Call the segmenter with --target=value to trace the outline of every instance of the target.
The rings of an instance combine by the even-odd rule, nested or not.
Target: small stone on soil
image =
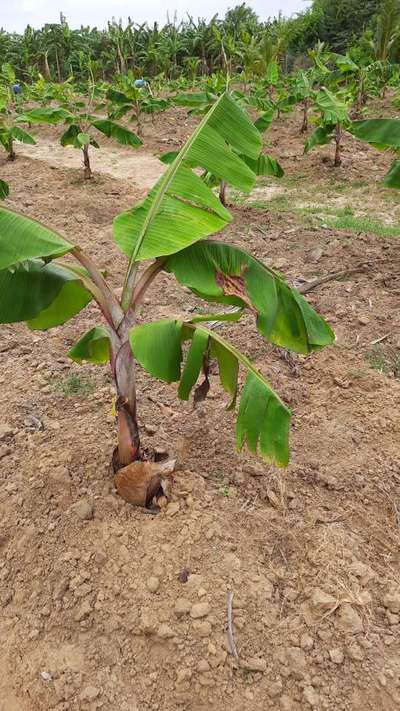
[[[342,664],[344,660],[344,654],[341,648],[334,648],[330,650],[329,649],[329,654],[331,661],[335,664]]]
[[[175,603],[174,611],[177,616],[180,617],[189,613],[191,609],[192,605],[192,603],[188,600],[184,598],[178,598]]]
[[[159,588],[160,584],[160,582],[158,578],[154,576],[151,576],[147,581],[146,586],[147,584],[147,589],[152,593],[156,593]]]
[[[267,666],[267,664],[265,659],[254,657],[256,658],[249,658],[246,660],[241,660],[240,667],[248,671],[251,671],[265,673]]]
[[[87,499],[82,499],[77,502],[71,506],[71,508],[81,520],[90,520],[94,518],[94,503]]]
[[[204,617],[208,615],[210,611],[210,606],[208,602],[203,602],[199,603],[196,603],[192,605],[190,612],[190,616],[194,619],[196,619]]]
[[[339,624],[343,631],[353,634],[356,634],[363,631],[363,623],[361,618],[356,610],[349,603],[345,603],[339,608],[338,615]]]

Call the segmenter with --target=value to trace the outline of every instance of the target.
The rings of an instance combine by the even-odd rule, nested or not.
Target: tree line
[[[0,29],[0,64],[7,62],[13,66],[19,79],[26,81],[36,79],[39,73],[47,80],[64,81],[70,76],[85,80],[89,73],[96,80],[109,78],[116,73],[124,73],[130,69],[139,75],[150,77],[160,75],[173,79],[183,75],[192,77],[208,75],[221,70],[256,74],[262,72],[271,56],[278,56],[284,71],[306,64],[308,51],[318,42],[323,42],[336,52],[348,51],[356,60],[368,62],[373,59],[397,61],[399,57],[399,34],[400,0],[314,0],[310,8],[290,18],[278,17],[262,22],[251,8],[244,3],[228,11],[222,19],[216,15],[209,21],[188,16],[180,22],[169,18],[164,26],[140,24],[129,18],[126,24],[112,19],[104,30],[88,26],[72,29],[61,12],[59,23],[46,23],[40,30],[27,26],[23,34],[11,33]]]

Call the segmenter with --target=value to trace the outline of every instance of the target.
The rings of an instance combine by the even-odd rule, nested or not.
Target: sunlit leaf
[[[123,145],[128,145],[135,147],[142,145],[142,141],[135,133],[124,127],[108,119],[102,120],[95,120],[92,124],[95,128],[108,137],[114,139],[119,143]]]
[[[86,333],[73,347],[68,353],[69,358],[79,363],[86,361],[95,364],[102,364],[107,362],[110,357],[110,339],[107,330],[103,327],[95,327]]]
[[[55,232],[36,221],[0,206],[0,269],[5,269],[20,262],[37,257],[51,257],[60,256],[72,250],[74,246]]]
[[[189,196],[185,188],[190,170],[186,164],[198,166],[238,188],[247,191],[254,185],[256,176],[240,157],[238,153],[254,159],[258,158],[261,146],[260,134],[246,115],[226,92],[216,102],[143,203],[132,210],[119,215],[114,222],[114,238],[122,250],[132,261],[171,254],[208,235],[219,231],[231,218],[226,209],[223,214],[216,204],[210,210],[211,200],[199,186],[204,184],[196,174],[192,173],[191,184],[197,183],[196,193]]]

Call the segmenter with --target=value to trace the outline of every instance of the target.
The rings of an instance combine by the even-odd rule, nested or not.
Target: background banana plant
[[[19,123],[25,122],[29,124],[56,124],[62,122],[68,126],[59,140],[62,146],[72,146],[83,152],[84,178],[89,180],[93,175],[90,160],[90,146],[98,149],[99,145],[93,135],[93,128],[104,135],[115,140],[122,145],[128,145],[135,148],[143,144],[141,139],[132,131],[109,119],[101,118],[95,114],[96,108],[95,101],[95,87],[91,86],[89,90],[88,101],[83,100],[79,97],[55,108],[51,107],[38,107],[19,115],[17,119]]]
[[[92,299],[96,302],[103,320],[82,336],[68,354],[77,362],[109,363],[115,384],[117,399],[118,443],[114,458],[115,470],[120,473],[143,457],[138,424],[135,372],[138,363],[153,376],[170,383],[178,383],[178,396],[186,401],[200,377],[202,382],[195,392],[204,396],[209,388],[211,358],[217,362],[221,384],[228,397],[228,407],[233,409],[239,399],[236,430],[238,449],[245,445],[268,461],[281,466],[288,464],[290,411],[261,373],[235,346],[210,327],[209,321],[239,320],[245,311],[253,315],[258,333],[270,342],[299,353],[308,354],[332,343],[335,337],[327,323],[315,312],[303,297],[278,274],[240,248],[210,238],[231,222],[232,216],[196,172],[197,167],[244,191],[250,191],[257,178],[250,165],[258,160],[261,148],[261,134],[229,93],[224,93],[213,105],[157,183],[142,202],[117,217],[114,222],[114,240],[128,260],[121,297],[117,297],[90,256],[52,229],[4,207],[0,207],[0,323],[26,322],[30,328],[44,330],[60,325],[81,311]],[[143,324],[140,315],[140,306],[148,288],[162,270],[174,274],[178,282],[209,303],[232,304],[237,310],[183,319],[170,319]],[[245,372],[244,386],[240,388],[240,368]]]
[[[8,82],[15,76],[11,70],[12,73],[6,84],[0,85],[0,143],[4,148],[7,154],[7,160],[12,161],[16,159],[15,145],[15,141],[31,145],[35,145],[36,141],[32,135],[20,127],[19,120],[14,99],[12,92],[11,86]],[[3,77],[5,72],[5,65],[3,65]]]
[[[169,105],[168,99],[154,97],[149,89],[135,87],[135,78],[132,72],[130,71],[125,75],[118,76],[116,80],[116,87],[109,88],[106,94],[106,98],[109,103],[108,115],[112,119],[119,119],[130,113],[130,120],[136,122],[138,134],[140,135],[142,130],[142,114],[150,114],[153,118],[155,113],[165,111]]]

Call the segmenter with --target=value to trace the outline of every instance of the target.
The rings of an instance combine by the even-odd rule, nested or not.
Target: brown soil
[[[0,711],[176,711],[281,711],[375,711],[400,709],[400,476],[399,453],[400,356],[399,307],[400,280],[398,239],[330,228],[311,219],[304,207],[351,206],[355,212],[394,225],[399,212],[399,196],[380,185],[391,158],[346,138],[342,168],[333,170],[328,147],[303,157],[299,117],[284,117],[267,136],[287,173],[281,183],[262,180],[254,194],[234,207],[235,222],[224,234],[297,281],[364,264],[364,271],[324,284],[310,293],[310,301],[336,328],[337,346],[290,363],[257,336],[250,320],[223,329],[255,362],[294,411],[291,439],[292,459],[287,471],[278,471],[234,447],[234,414],[224,412],[226,403],[213,374],[210,398],[196,408],[177,402],[175,386],[164,386],[139,372],[140,408],[144,439],[179,457],[171,504],[159,517],[149,516],[123,502],[114,491],[108,467],[115,438],[111,381],[106,368],[78,367],[67,360],[66,351],[100,316],[92,305],[66,326],[41,335],[21,326],[1,328],[0,521]],[[137,152],[104,144],[96,159],[96,179],[83,182],[80,170],[52,146],[54,128],[36,132],[47,151],[18,149],[18,161],[1,165],[1,177],[9,180],[12,192],[7,204],[47,223],[86,248],[109,273],[112,284],[119,287],[124,260],[111,241],[111,218],[143,196],[147,181],[135,178],[137,169],[156,179],[154,156],[179,144],[192,125],[183,112],[170,112],[145,127],[145,145]],[[146,300],[143,316],[151,318],[188,314],[202,305],[163,275]],[[234,592],[233,617],[240,667],[230,653],[227,638],[227,591]],[[78,393],[67,394],[74,382]]]

